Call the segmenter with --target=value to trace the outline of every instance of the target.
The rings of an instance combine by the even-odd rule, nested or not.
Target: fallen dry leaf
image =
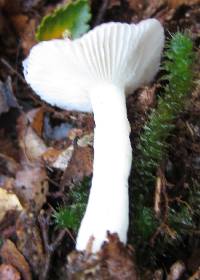
[[[11,265],[6,264],[2,264],[1,266],[0,264],[0,279],[3,280],[21,280],[21,277],[18,271]]]
[[[61,150],[58,150],[54,148],[49,148],[42,156],[43,159],[48,166],[65,171],[68,167],[71,168],[71,160],[75,149],[76,150],[77,149],[76,145],[71,145],[66,148]],[[93,146],[93,133],[86,135],[81,138],[77,141],[77,145],[82,148],[86,148],[86,147],[91,146]],[[83,154],[84,155],[80,156],[84,158],[86,155],[83,149]]]
[[[78,139],[77,144],[78,146],[83,147],[92,146],[93,148],[93,145],[94,133],[90,133],[90,134],[83,135],[82,137]]]
[[[42,137],[43,129],[44,119],[44,115],[45,111],[42,107],[38,109],[34,115],[33,118],[31,125],[32,127],[39,137]]]
[[[39,275],[41,272],[43,268],[45,256],[44,255],[43,240],[42,242],[40,231],[37,224],[37,218],[31,213],[29,213],[24,211],[18,218],[17,222],[16,223],[16,231],[18,239],[17,240],[17,246],[22,253],[29,262],[34,273],[34,275]]]
[[[184,263],[181,261],[177,261],[171,266],[170,271],[170,272],[167,277],[167,280],[179,280],[183,274],[186,268]]]
[[[2,221],[7,212],[12,210],[17,211],[22,211],[23,209],[21,204],[17,196],[13,193],[11,193],[6,190],[2,188],[0,188],[0,222]]]
[[[47,165],[50,166],[54,163],[62,152],[62,151],[55,148],[49,148],[42,156],[42,158]]]
[[[33,166],[26,163],[23,168],[16,173],[16,178],[14,186],[14,189],[19,198],[23,205],[26,209],[34,212],[38,212],[46,201],[46,197],[48,192],[48,184],[46,172],[43,166],[34,164]]]
[[[137,279],[136,271],[135,270],[135,266],[133,262],[133,257],[131,253],[127,247],[122,243],[118,239],[117,235],[113,234],[114,235],[108,234],[108,242],[102,246],[102,250],[100,252],[102,259],[105,261],[109,274],[112,278],[121,280],[126,279],[133,279],[131,280]]]
[[[21,274],[23,278],[23,280],[30,280],[32,279],[30,269],[28,264],[24,257],[18,250],[13,242],[8,239],[3,243],[3,244],[1,248],[0,253],[2,259],[4,263],[10,264],[16,268]]]
[[[72,157],[74,149],[73,145],[71,145],[65,149],[61,150],[60,150],[53,148],[49,148],[42,156],[43,159],[46,165],[49,167],[55,168],[60,170],[63,171],[67,168]]]
[[[62,151],[61,151],[56,160],[52,163],[52,167],[59,169],[63,171],[65,171],[65,170],[68,166],[73,154],[74,150],[73,144],[72,146],[71,144],[68,148]]]
[[[44,142],[36,133],[30,126],[26,129],[26,132],[24,136],[24,145],[26,154],[29,160],[31,160],[31,161],[40,159],[40,158],[43,154],[43,153],[47,151],[47,147]]]
[[[25,15],[21,14],[17,14],[17,15],[12,16],[11,20],[12,20],[13,25],[21,40],[21,45],[25,56],[27,56],[28,55],[30,50],[37,42],[35,38],[35,34],[37,25],[38,25],[38,20],[37,22],[36,18],[31,18]]]
[[[83,130],[81,129],[74,128],[70,130],[68,136],[68,137],[71,141],[75,141],[74,140],[83,136]]]
[[[38,110],[33,109],[35,110],[32,110],[26,114],[21,115],[18,120],[18,127],[17,125],[18,130],[18,134],[19,144],[23,153],[23,159],[27,161],[33,161],[40,160],[41,155],[45,152],[47,151],[47,147],[42,139],[37,134],[31,126],[31,124],[30,120],[32,121],[35,115],[37,114]]]
[[[61,185],[70,185],[73,181],[73,183],[77,183],[81,181],[85,176],[89,176],[92,174],[93,166],[93,157],[92,148],[88,147],[81,147],[77,146],[76,148],[75,146],[74,152],[68,167],[65,171],[62,178]]]
[[[138,107],[139,105],[142,112],[146,112],[154,106],[155,106],[156,98],[156,90],[158,87],[158,85],[154,85],[151,87],[145,87],[140,90],[138,100]]]
[[[114,234],[112,235],[108,234],[108,242],[105,242],[101,249],[97,254],[93,254],[89,251],[79,252],[75,251],[71,253],[68,257],[68,279],[72,280],[79,279],[102,280],[106,279],[125,280],[134,280],[138,279],[136,272],[135,266],[133,260],[133,256],[129,248],[119,241],[118,237]]]

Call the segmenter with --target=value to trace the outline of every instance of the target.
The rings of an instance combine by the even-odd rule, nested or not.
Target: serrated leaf
[[[88,0],[76,0],[78,1],[71,2],[66,5],[59,8],[55,10],[52,14],[45,16],[40,24],[36,33],[36,37],[38,41],[44,41],[52,39],[63,38],[63,35],[66,34],[70,36],[73,39],[77,38],[89,30],[89,26],[88,23],[91,18],[90,8]]]

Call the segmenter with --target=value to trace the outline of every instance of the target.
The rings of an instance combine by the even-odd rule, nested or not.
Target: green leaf
[[[72,39],[77,38],[89,30],[89,26],[88,23],[91,18],[90,8],[88,0],[76,0],[78,1],[71,2],[66,5],[61,7],[57,9],[51,14],[44,17],[36,32],[36,37],[38,41],[42,41],[59,38],[63,38],[64,34],[69,35]]]

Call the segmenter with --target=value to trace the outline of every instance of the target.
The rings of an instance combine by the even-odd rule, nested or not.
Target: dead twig
[[[165,222],[167,221],[168,213],[169,199],[167,194],[166,189],[167,182],[163,172],[161,168],[159,168],[157,173],[157,177],[155,189],[154,204],[154,210],[156,214],[157,217],[160,217],[162,211],[163,213],[163,222]],[[162,198],[163,198],[164,206],[163,212],[161,208],[161,207]]]
[[[169,199],[167,194],[166,189],[167,182],[163,172],[161,168],[159,168],[157,173],[157,177],[155,189],[154,204],[154,210],[158,218],[162,218],[162,222],[158,228],[157,228],[150,241],[151,246],[153,246],[155,242],[155,240],[160,233],[165,232],[173,238],[174,238],[175,232],[167,225],[168,215],[169,203]],[[163,197],[163,206],[161,210],[161,203]]]
[[[6,66],[11,73],[16,75],[19,79],[20,81],[27,85],[27,83],[23,76],[16,70],[14,69],[12,65],[10,65],[10,63],[3,58],[1,58],[1,61],[4,66]]]
[[[16,75],[19,80],[29,88],[31,89],[27,83],[24,77],[15,69],[14,68],[10,63],[3,58],[0,59],[0,60],[2,63],[11,73],[12,74]],[[48,111],[51,112],[55,112],[55,109],[53,108],[48,105],[47,105],[42,101],[41,101],[36,97],[32,94],[29,95],[32,100],[38,105],[39,105],[43,107]]]
[[[66,233],[66,230],[64,229],[60,231],[55,240],[51,243],[50,242],[48,232],[50,221],[50,219],[51,215],[44,216],[44,213],[41,213],[38,219],[42,234],[44,244],[45,252],[46,257],[45,260],[44,268],[39,279],[40,280],[44,280],[48,279],[48,274],[50,269],[51,259],[54,253],[62,241]]]
[[[110,3],[110,0],[103,0],[102,3],[101,8],[100,6],[99,12],[94,23],[94,27],[98,25],[102,22],[108,7]]]
[[[155,192],[154,203],[154,210],[157,217],[160,217],[161,211],[161,196],[162,182],[160,177],[158,176],[156,180]]]

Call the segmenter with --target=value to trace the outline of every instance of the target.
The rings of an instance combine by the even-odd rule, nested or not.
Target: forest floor
[[[188,94],[188,98],[184,110],[176,120],[174,132],[169,139],[170,146],[166,158],[157,171],[166,186],[160,195],[161,211],[165,212],[160,219],[160,223],[152,234],[144,240],[138,239],[138,233],[132,232],[130,227],[128,246],[122,245],[114,234],[109,236],[109,243],[104,245],[100,252],[96,255],[91,254],[90,249],[82,253],[74,251],[77,229],[60,227],[55,222],[55,212],[63,205],[71,205],[79,190],[85,189],[88,195],[92,173],[94,120],[91,114],[63,111],[47,104],[39,99],[30,88],[23,77],[22,62],[29,52],[32,46],[37,43],[35,36],[36,29],[43,16],[68,1],[23,0],[0,0],[0,240],[1,244],[0,257],[0,280],[25,280],[36,279],[40,280],[89,279],[146,279],[191,280],[200,279],[200,135],[200,84],[197,76],[194,88]],[[194,43],[194,49],[198,58],[200,39],[200,2],[193,0],[146,1],[142,0],[91,0],[92,27],[104,22],[117,21],[130,23],[153,17],[157,18],[164,26],[166,38],[170,38],[175,31],[187,32]],[[160,88],[159,74],[152,85],[141,88],[127,98],[128,117],[131,125],[131,141],[134,152],[139,140],[139,136],[150,111],[157,106],[157,98]],[[176,208],[186,205],[191,212],[196,211],[199,215],[183,217],[180,225],[183,230],[177,235],[178,229],[170,227],[165,214],[166,202]],[[134,193],[134,165],[130,177],[130,192]],[[158,192],[156,183],[151,199],[153,208]],[[195,201],[197,209],[191,209],[190,198]],[[200,66],[197,60],[195,68],[198,74]]]

